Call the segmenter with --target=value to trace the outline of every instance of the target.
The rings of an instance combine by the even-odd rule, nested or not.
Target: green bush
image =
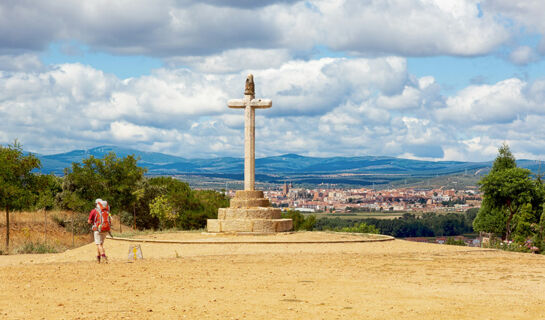
[[[310,215],[306,217],[298,211],[294,210],[290,210],[282,213],[282,218],[287,219],[292,219],[293,223],[293,230],[296,231],[301,230],[305,230],[309,231],[313,230],[316,223],[316,219],[315,215]]]
[[[121,211],[119,215],[120,215],[120,219],[122,223],[129,226],[133,226],[134,222],[134,214],[126,211]]]
[[[87,221],[88,217],[87,214],[81,213],[75,213],[72,222],[72,218],[69,218],[56,215],[52,215],[52,220],[56,223],[61,227],[65,228],[67,232],[72,232],[72,223],[74,226],[74,234],[85,234],[90,232],[90,227]]]
[[[452,237],[448,237],[445,243],[445,244],[449,245],[466,246],[466,243],[462,240],[457,240]]]
[[[82,234],[86,234],[90,232],[90,226],[88,223],[88,215],[84,213],[77,213],[74,218],[74,233],[79,235]],[[67,225],[67,230],[71,232],[72,228],[72,221],[68,221],[70,222]]]
[[[45,243],[38,242],[34,243],[35,242],[28,241],[21,247],[17,250],[18,253],[25,254],[36,253],[34,254],[55,253],[59,252],[56,248]]]
[[[379,230],[373,225],[368,225],[364,222],[360,222],[362,223],[357,224],[352,227],[345,227],[340,229],[339,231],[345,232],[360,233],[364,233],[379,234]]]

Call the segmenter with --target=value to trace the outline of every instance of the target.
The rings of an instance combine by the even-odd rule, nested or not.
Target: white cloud
[[[541,55],[545,55],[545,37],[542,37],[541,41],[540,41],[537,49],[539,54]]]
[[[501,0],[484,0],[481,5],[484,10],[506,21],[506,24],[510,25],[515,34],[519,37],[523,37],[527,35],[536,36],[541,36],[541,40],[535,48],[524,45],[514,48],[509,57],[512,62],[518,65],[525,65],[529,63],[534,62],[542,58],[545,54],[545,20],[542,13],[545,12],[545,2],[538,0],[519,1]]]
[[[262,67],[265,62],[273,68],[290,56],[307,56],[315,45],[321,45],[355,54],[428,56],[444,54],[466,56],[486,54],[507,41],[511,32],[492,14],[485,13],[482,17],[478,17],[477,1],[471,0],[445,1],[438,0],[392,1],[373,0],[317,1],[268,1],[259,5],[252,2],[212,2],[163,0],[134,2],[125,0],[81,2],[66,0],[59,0],[54,2],[25,2],[9,1],[0,3],[0,29],[6,31],[0,34],[0,54],[11,54],[44,50],[52,42],[78,40],[96,50],[125,55],[145,55],[165,58],[168,63],[186,63],[200,70],[230,72],[241,67],[236,60],[237,50],[263,50],[262,56],[250,54],[246,68]]]
[[[30,73],[18,71],[0,73],[0,118],[4,120],[0,132],[1,143],[10,143],[17,137],[28,150],[44,153],[58,152],[107,144],[127,145],[144,150],[164,152],[186,157],[243,156],[243,116],[240,110],[229,109],[225,104],[228,99],[242,97],[245,77],[248,72],[254,72],[258,97],[273,99],[273,108],[256,112],[257,156],[293,153],[321,156],[346,155],[380,155],[403,156],[422,159],[471,160],[489,160],[495,156],[498,145],[507,140],[515,153],[527,157],[543,155],[542,146],[545,142],[545,130],[542,125],[545,120],[545,81],[526,82],[515,78],[507,79],[494,84],[470,86],[449,97],[442,97],[433,77],[417,78],[407,73],[406,61],[401,58],[389,57],[373,59],[326,58],[312,61],[291,60],[275,68],[244,70],[234,73],[212,74],[194,72],[186,69],[159,69],[150,75],[122,80],[91,67],[78,64],[65,64]]]
[[[528,46],[520,46],[511,52],[509,57],[511,61],[515,64],[520,65],[526,65],[532,62],[536,62],[539,58],[538,54],[534,51],[534,49]]]
[[[386,53],[393,52],[404,55],[421,56],[446,54],[466,56],[487,53],[506,41],[509,37],[507,30],[490,15],[478,16],[477,1],[448,1],[434,0],[406,1],[400,0],[392,1],[370,0],[364,1],[352,0],[334,2],[328,1],[317,1],[317,6],[322,14],[325,28],[326,42],[334,49],[343,50],[360,53]]]
[[[528,96],[526,93],[528,89],[527,83],[519,79],[513,78],[501,81],[493,85],[488,85],[470,86],[462,90],[455,96],[448,98],[446,102],[446,107],[435,111],[435,117],[442,122],[450,122],[459,125],[467,126],[472,125],[494,125],[500,123],[509,123],[530,112],[544,112],[541,104],[544,101],[535,101],[533,96]]]
[[[236,72],[247,69],[254,69],[277,68],[292,58],[286,49],[271,49],[267,50],[255,49],[234,49],[228,50],[216,55],[206,56],[186,56],[167,58],[166,63],[171,67],[188,67],[195,71],[207,73],[229,73]]]
[[[377,105],[382,108],[391,109],[407,109],[416,108],[420,106],[421,99],[420,98],[420,91],[416,88],[410,86],[406,86],[401,94],[394,96],[382,96],[377,99]]]
[[[33,54],[25,53],[27,54],[13,55],[0,55],[0,70],[11,72],[14,71],[22,71],[20,70],[33,71],[43,69],[43,65],[37,56]]]
[[[12,139],[18,137],[31,149],[43,152],[95,146],[101,144],[130,144],[156,150],[161,146],[168,148],[167,152],[190,156],[202,156],[220,153],[235,155],[241,153],[243,119],[241,111],[227,108],[227,99],[242,97],[245,77],[248,72],[254,72],[258,97],[273,98],[273,109],[257,111],[257,122],[262,128],[258,134],[271,142],[267,152],[304,152],[305,147],[316,146],[316,154],[325,141],[318,133],[308,134],[318,127],[333,125],[333,132],[340,133],[354,129],[375,130],[361,126],[364,122],[386,125],[390,118],[388,113],[375,106],[374,99],[385,94],[398,95],[409,86],[405,60],[397,58],[361,59],[325,58],[320,60],[306,61],[296,60],[288,62],[275,69],[244,70],[239,73],[213,74],[198,73],[185,69],[158,69],[152,75],[122,80],[87,66],[76,64],[63,64],[35,73],[16,72],[0,74],[0,115],[8,123],[0,131]],[[338,135],[330,137],[330,142],[335,145],[335,139],[346,139]],[[306,122],[303,127],[299,121]],[[420,90],[413,85],[413,90]]]
[[[110,123],[110,131],[114,140],[126,142],[143,141],[157,140],[157,138],[161,136],[162,130],[157,129],[143,126],[139,126],[134,124],[123,121],[115,121]]]
[[[543,12],[545,12],[545,2],[538,0],[517,1],[505,0],[486,0],[481,3],[483,10],[502,15],[502,16],[513,20],[519,24],[525,26],[530,30],[527,31],[534,32],[545,33],[545,21],[543,18]]]

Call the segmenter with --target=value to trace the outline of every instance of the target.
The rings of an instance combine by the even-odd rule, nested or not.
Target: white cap
[[[95,203],[97,204],[97,208],[99,203],[104,207],[108,206],[108,204],[106,200],[103,200],[99,198],[95,200]]]

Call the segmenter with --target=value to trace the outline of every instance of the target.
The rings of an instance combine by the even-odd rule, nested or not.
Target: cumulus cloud
[[[246,69],[253,69],[276,68],[280,66],[292,58],[287,49],[271,49],[267,50],[255,49],[234,49],[228,50],[216,55],[204,56],[184,56],[165,58],[166,64],[170,67],[188,67],[192,70],[207,73],[228,73],[237,72]]]
[[[534,49],[528,46],[519,46],[514,50],[510,53],[509,58],[514,64],[519,65],[526,65],[539,59],[539,55],[536,53]]]
[[[327,42],[334,49],[360,53],[395,52],[402,55],[423,56],[443,54],[462,55],[462,56],[483,54],[489,52],[508,39],[509,35],[505,28],[490,15],[479,16],[478,8],[475,1],[404,1],[400,0],[392,1],[369,0],[365,1],[349,1],[337,2],[319,1],[317,5],[324,17],[324,24],[327,29]]]
[[[510,31],[491,14],[486,13],[480,17],[476,2],[472,0],[448,1],[433,0],[393,1],[368,0],[324,1],[188,1],[162,0],[137,2],[124,0],[83,2],[61,0],[53,2],[25,2],[9,1],[0,3],[0,28],[6,32],[0,33],[0,54],[9,54],[42,51],[52,42],[78,40],[96,50],[125,55],[146,55],[164,58],[169,63],[186,63],[209,71],[217,61],[221,72],[233,72],[233,56],[237,50],[264,50],[263,55],[271,57],[269,50],[280,50],[280,57],[273,57],[272,68],[289,53],[291,57],[308,56],[314,46],[321,45],[359,55],[400,55],[423,56],[447,54],[464,56],[479,55],[490,52],[510,38]],[[261,66],[260,57],[254,55],[249,62],[251,67]]]
[[[442,122],[448,122],[459,124],[494,125],[500,123],[508,123],[514,121],[522,115],[530,113],[542,113],[544,100],[534,95],[528,95],[526,91],[531,90],[526,82],[516,78],[513,78],[504,80],[492,85],[482,85],[470,86],[462,90],[455,96],[447,98],[446,107],[435,110],[434,114],[437,119]]]
[[[545,120],[545,81],[526,82],[515,77],[487,85],[471,85],[450,96],[443,96],[434,78],[429,76],[418,78],[408,73],[406,59],[394,57],[369,59],[325,58],[311,61],[291,60],[277,67],[220,73],[203,73],[185,69],[157,69],[150,75],[126,79],[121,79],[88,66],[77,64],[64,64],[29,72],[19,70],[0,73],[0,118],[4,119],[0,132],[1,143],[7,143],[18,137],[28,151],[51,153],[106,144],[127,145],[143,150],[164,152],[187,157],[243,156],[243,116],[241,111],[226,107],[226,100],[242,97],[246,74],[251,72],[255,75],[257,97],[273,99],[273,108],[256,111],[257,156],[266,156],[293,152],[316,156],[355,155],[386,155],[425,159],[464,160],[491,160],[504,140],[510,144],[516,155],[540,157],[545,134],[542,124]]]
[[[5,71],[35,71],[41,69],[43,66],[37,55],[26,53],[28,54],[12,55],[0,55],[0,70]]]
[[[227,108],[227,99],[242,97],[246,74],[251,71],[255,74],[257,97],[273,99],[273,109],[257,111],[258,135],[267,141],[268,148],[263,153],[305,152],[304,148],[315,145],[315,153],[334,154],[342,148],[336,140],[351,141],[346,133],[352,130],[383,133],[390,120],[391,115],[375,102],[401,95],[407,91],[416,92],[420,102],[433,81],[425,78],[416,81],[408,76],[405,59],[389,57],[373,59],[326,58],[309,61],[295,60],[285,63],[276,69],[243,70],[237,73],[209,74],[196,72],[186,69],[156,69],[151,75],[121,80],[114,76],[81,64],[62,64],[40,72],[28,73],[20,71],[0,74],[0,116],[8,123],[0,130],[7,139],[19,138],[30,148],[41,153],[113,143],[140,146],[147,150],[156,150],[162,146],[169,152],[191,157],[217,154],[240,155],[243,144],[242,136],[243,118],[241,111]],[[315,128],[329,128],[332,135],[324,140]],[[325,140],[337,148],[327,151],[321,149]],[[366,153],[366,148],[356,154]]]
[[[543,12],[545,12],[545,2],[537,0],[523,1],[497,0],[486,0],[481,2],[483,10],[502,15],[503,17],[508,18],[521,25],[525,26],[530,29],[527,31],[545,33],[545,21],[543,18]]]
[[[538,60],[545,55],[545,19],[543,19],[543,12],[545,12],[545,2],[537,0],[527,1],[491,0],[486,0],[481,3],[482,9],[506,21],[506,24],[511,25],[513,30],[520,36],[531,35],[541,35],[541,40],[535,48],[523,45],[514,48],[509,57],[512,62],[518,65],[525,65]]]

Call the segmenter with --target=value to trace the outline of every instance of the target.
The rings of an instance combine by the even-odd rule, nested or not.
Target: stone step
[[[231,199],[230,202],[230,207],[233,208],[244,208],[263,207],[270,207],[270,202],[269,200],[265,198],[247,199],[239,199],[235,197],[235,198]]]
[[[281,219],[281,209],[277,208],[267,207],[254,207],[252,208],[220,208],[218,211],[218,220],[243,219]]]
[[[230,220],[208,219],[207,222],[207,231],[211,233],[230,232],[249,232],[260,233],[283,232],[292,230],[293,224],[291,219],[236,219]]]
[[[263,191],[255,190],[237,190],[235,194],[235,199],[255,199],[264,198],[264,194]]]

